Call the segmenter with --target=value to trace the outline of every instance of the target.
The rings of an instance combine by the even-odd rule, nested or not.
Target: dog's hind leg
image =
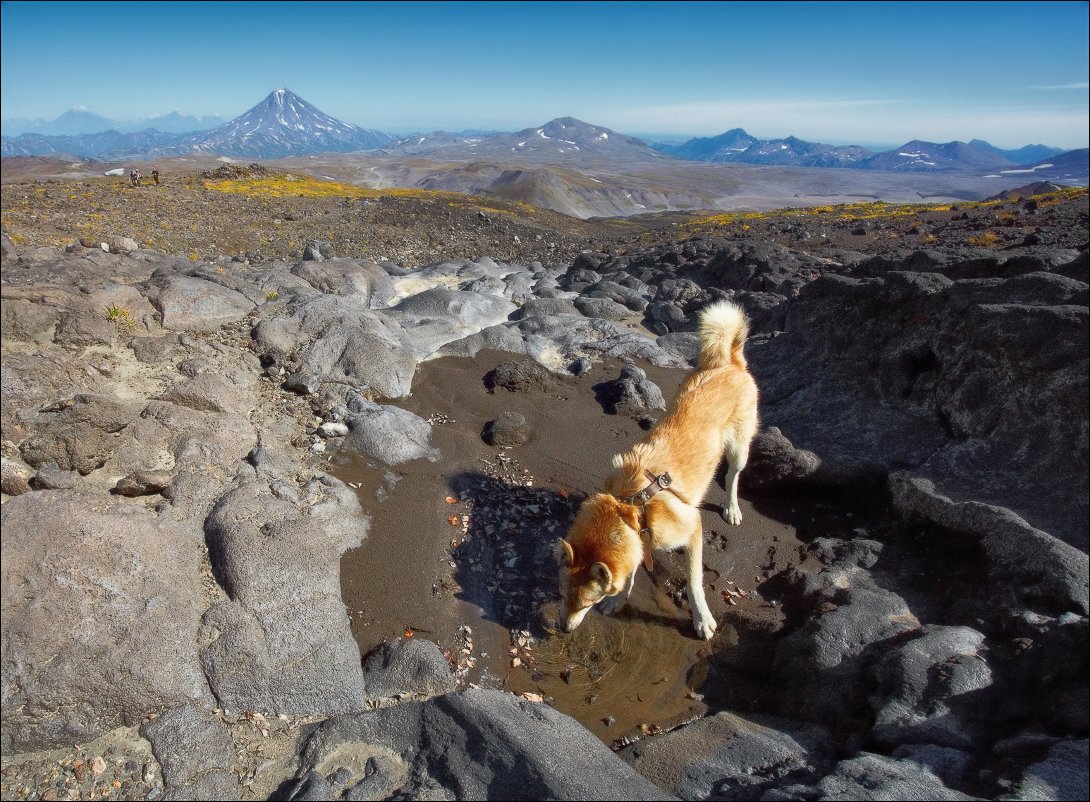
[[[722,516],[726,522],[732,525],[740,525],[742,517],[738,499],[738,485],[739,475],[747,463],[749,447],[748,440],[742,448],[729,433],[725,439],[725,452],[728,463],[728,467],[724,483],[725,489],[728,495],[727,502],[722,511]]]
[[[694,627],[698,636],[705,640],[711,639],[717,628],[717,624],[706,602],[703,585],[703,533],[699,513],[696,512],[694,525],[687,549],[688,563],[688,573],[687,594],[693,617]]]
[[[605,597],[599,604],[599,608],[603,614],[610,615],[614,615],[622,609],[627,601],[633,588],[637,571],[632,571],[624,588],[619,594]]]

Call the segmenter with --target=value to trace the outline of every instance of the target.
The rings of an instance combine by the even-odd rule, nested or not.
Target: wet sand
[[[486,388],[485,377],[499,362],[529,359],[484,351],[475,358],[445,358],[424,363],[418,371],[411,396],[395,403],[433,422],[432,441],[443,453],[436,463],[419,460],[397,467],[396,474],[344,452],[333,457],[332,473],[355,485],[373,524],[365,543],[342,558],[342,591],[356,638],[364,654],[389,638],[424,637],[441,645],[462,683],[503,688],[543,700],[574,717],[610,745],[683,723],[712,709],[751,707],[763,696],[773,641],[783,627],[784,611],[762,582],[800,559],[800,526],[833,536],[853,525],[839,509],[816,517],[788,498],[756,498],[742,491],[743,524],[734,528],[724,522],[717,511],[725,496],[719,477],[705,503],[705,590],[720,629],[710,643],[696,639],[686,599],[684,554],[657,554],[652,575],[641,569],[629,605],[614,618],[592,611],[574,634],[557,633],[549,626],[557,598],[557,566],[551,552],[584,495],[596,491],[612,457],[647,435],[636,419],[607,414],[595,399],[594,385],[618,377],[623,361],[601,362],[585,375],[559,377],[551,388],[523,394]],[[533,431],[529,443],[509,448],[490,447],[480,436],[486,424],[502,412],[522,413]],[[686,372],[640,364],[670,402]]]

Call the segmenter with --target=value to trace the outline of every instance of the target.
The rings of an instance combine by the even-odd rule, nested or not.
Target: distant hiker
[[[131,185],[136,187],[140,186],[141,175],[140,171],[134,168],[130,173],[130,181]]]
[[[156,186],[159,186],[160,180],[158,169],[154,169],[151,175],[153,179]]]

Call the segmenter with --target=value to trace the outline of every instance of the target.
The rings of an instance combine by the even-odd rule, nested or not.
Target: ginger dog
[[[685,548],[688,556],[688,596],[697,635],[709,640],[718,628],[705,599],[703,583],[701,504],[724,452],[729,465],[725,483],[729,500],[721,514],[732,526],[742,522],[737,493],[738,478],[747,461],[750,444],[758,428],[758,392],[742,352],[749,326],[742,309],[729,302],[721,302],[704,309],[700,316],[700,352],[697,369],[686,379],[671,410],[645,439],[626,453],[613,457],[614,470],[606,479],[603,489],[584,502],[565,540],[559,541],[557,556],[561,566],[561,625],[567,633],[577,628],[591,607],[606,598],[601,610],[609,614],[622,609],[631,591],[640,562],[651,568],[651,551]]]

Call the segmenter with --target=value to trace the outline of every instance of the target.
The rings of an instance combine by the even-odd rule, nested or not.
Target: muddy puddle
[[[355,487],[373,523],[366,541],[341,559],[342,590],[356,639],[364,655],[386,640],[417,636],[439,643],[461,684],[501,688],[547,703],[572,716],[611,746],[673,727],[717,709],[755,709],[766,696],[769,656],[786,617],[768,579],[799,561],[803,540],[815,536],[848,537],[858,522],[837,505],[780,497],[742,498],[743,523],[730,528],[715,509],[705,509],[705,590],[720,629],[709,643],[696,638],[686,600],[684,554],[657,554],[651,574],[641,568],[629,604],[614,618],[592,611],[575,633],[556,633],[557,571],[552,545],[564,535],[582,498],[597,489],[612,456],[647,435],[636,419],[606,414],[595,398],[595,385],[618,377],[623,361],[606,361],[581,377],[563,377],[549,388],[523,394],[487,389],[484,378],[499,362],[525,359],[508,354],[482,352],[476,359],[448,358],[427,362],[418,369],[411,396],[395,403],[432,422],[432,443],[443,452],[439,462],[418,460],[390,470],[345,452],[332,455],[330,471]],[[494,448],[482,441],[482,429],[504,411],[524,414],[533,432],[529,442],[512,448]],[[671,402],[685,372],[641,364]],[[721,481],[710,490],[706,505],[720,505],[724,497]]]

